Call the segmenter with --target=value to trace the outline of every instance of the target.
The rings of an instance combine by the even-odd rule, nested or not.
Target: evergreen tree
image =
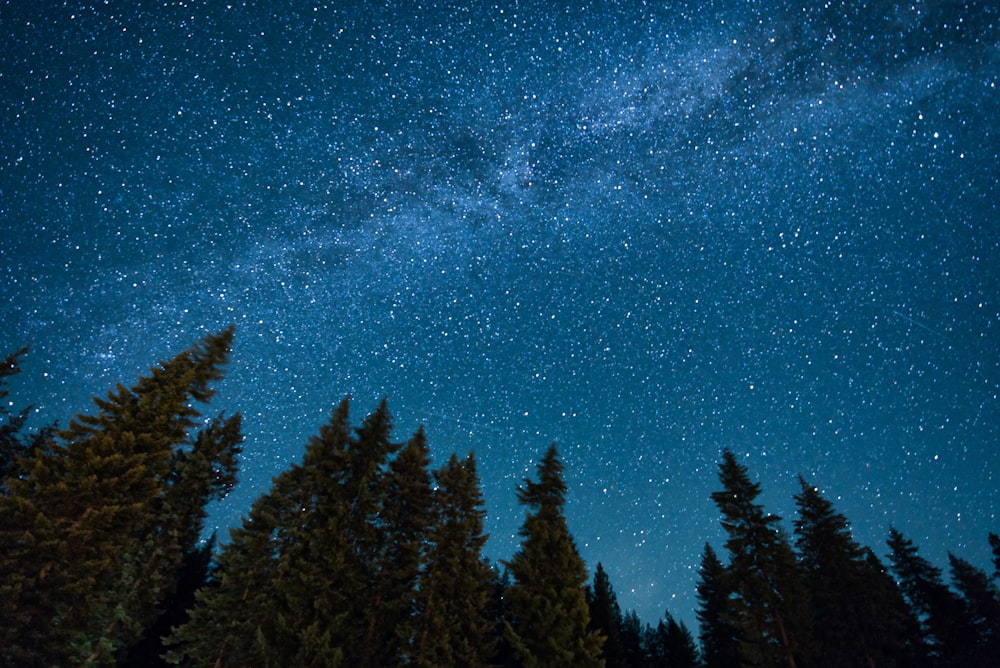
[[[172,629],[187,622],[190,610],[194,605],[196,593],[207,584],[211,576],[211,566],[216,542],[214,534],[210,540],[186,553],[177,575],[177,583],[173,594],[161,604],[163,609],[162,613],[144,633],[140,641],[130,648],[124,660],[119,664],[121,668],[151,668],[170,665],[162,658],[166,651],[163,639],[169,635]]]
[[[751,481],[746,467],[738,463],[732,452],[726,449],[720,467],[720,479],[723,489],[711,495],[722,514],[722,525],[729,536],[725,544],[731,558],[726,577],[731,581],[731,592],[727,607],[731,621],[740,630],[740,654],[743,665],[774,666],[785,663],[791,668],[806,665],[810,642],[806,595],[800,579],[793,551],[779,525],[779,516],[764,514],[763,507],[754,501],[760,493],[760,485]]]
[[[446,465],[433,473],[437,486],[433,496],[434,522],[428,536],[429,548],[417,598],[417,615],[412,624],[413,647],[407,658],[410,664],[418,666],[463,666],[474,668],[490,665],[496,649],[494,626],[501,615],[491,618],[490,601],[494,585],[494,572],[481,555],[488,536],[483,531],[485,514],[479,480],[473,454],[461,461],[453,454]]]
[[[968,562],[949,553],[950,569],[954,585],[960,594],[965,610],[964,617],[968,622],[974,645],[964,649],[969,665],[987,665],[1000,657],[1000,593],[985,573]]]
[[[429,469],[430,457],[422,427],[390,463],[384,479],[385,488],[378,519],[381,531],[380,548],[375,558],[375,580],[368,610],[368,628],[365,641],[374,651],[371,665],[390,665],[411,649],[409,637],[417,610],[418,579],[421,575],[428,535],[431,529],[432,495]]]
[[[354,632],[358,641],[348,644],[352,651],[344,656],[349,665],[378,665],[385,656],[386,643],[399,647],[389,636],[393,631],[384,624],[382,616],[391,614],[388,609],[398,605],[398,601],[388,599],[385,588],[393,588],[385,578],[390,560],[387,556],[392,531],[396,528],[386,516],[390,475],[386,465],[401,446],[391,441],[392,421],[385,399],[355,430],[355,438],[348,451],[348,483],[346,491],[350,512],[347,517],[346,533],[351,547],[350,560],[357,575],[348,585],[351,589],[359,584],[362,588],[354,592],[351,599],[353,605],[349,620],[359,622]],[[395,574],[387,576],[395,580]]]
[[[510,603],[507,595],[512,585],[510,573],[506,568],[493,568],[491,595],[488,608],[488,615],[492,629],[490,635],[495,647],[495,651],[489,664],[501,668],[513,668],[518,665],[514,655],[514,651],[507,637],[505,627],[511,616]]]
[[[683,622],[678,622],[667,612],[665,627],[665,653],[669,668],[697,668],[701,665],[698,650],[693,635]]]
[[[943,583],[941,570],[920,556],[915,545],[894,528],[890,528],[890,560],[900,588],[911,608],[920,622],[924,645],[933,665],[940,666],[969,666],[967,651],[975,645],[970,622],[961,599]]]
[[[621,643],[621,635],[622,613],[609,578],[601,563],[597,563],[592,586],[587,588],[586,593],[590,617],[590,628],[598,632],[606,638],[603,647],[603,656],[607,668],[621,668],[625,665]]]
[[[670,641],[667,623],[661,619],[654,628],[651,624],[646,624],[643,630],[642,649],[643,657],[641,662],[637,665],[643,668],[671,668],[670,655]]]
[[[692,634],[682,622],[678,623],[668,611],[664,620],[660,620],[655,628],[647,624],[644,633],[644,659],[641,663],[631,664],[645,668],[699,668],[701,664],[697,646]]]
[[[879,611],[885,616],[877,622],[884,631],[880,648],[876,655],[883,657],[883,661],[875,665],[905,668],[920,668],[931,665],[924,645],[919,621],[911,609],[898,585],[889,570],[869,547],[864,547],[865,567],[863,574],[867,596],[866,603],[873,610]]]
[[[601,654],[602,636],[596,631],[589,629],[589,614],[583,588],[587,578],[585,566],[570,535],[563,512],[566,487],[562,474],[563,468],[553,443],[538,466],[538,482],[527,480],[518,490],[519,501],[530,509],[520,533],[523,539],[520,548],[507,565],[515,581],[509,590],[511,618],[506,628],[508,638],[522,664],[528,668],[550,668],[602,666]]]
[[[209,402],[214,393],[210,385],[221,379],[233,337],[232,328],[211,336],[154,369],[131,389],[120,385],[104,399],[95,398],[97,414],[79,416],[49,442],[19,461],[23,464],[17,478],[8,480],[7,494],[0,498],[0,663],[23,666],[104,664],[117,660],[157,618],[159,604],[173,596],[184,555],[193,550],[201,532],[205,504],[227,493],[235,482],[235,459],[240,449],[239,417],[216,419],[197,432],[201,415],[195,406]]]
[[[739,648],[739,630],[731,623],[728,611],[731,587],[724,564],[720,561],[711,545],[705,543],[697,588],[697,597],[699,604],[696,614],[700,624],[699,638],[702,657],[706,668],[736,668],[740,665]]]
[[[800,516],[795,522],[795,535],[804,581],[808,590],[816,649],[825,666],[866,668],[872,665],[891,665],[897,657],[902,657],[901,622],[888,601],[872,595],[879,583],[874,581],[865,549],[854,541],[846,517],[834,511],[832,504],[824,498],[800,476],[801,491],[795,498]]]
[[[231,540],[221,548],[214,583],[199,593],[188,623],[176,629],[169,641],[172,649],[167,658],[174,663],[217,666],[290,665],[342,666],[345,644],[359,643],[360,631],[349,636],[348,619],[357,595],[363,594],[348,532],[350,508],[350,452],[349,403],[346,398],[334,411],[332,417],[309,442],[301,465],[293,465],[274,479],[270,491],[257,499],[239,528],[231,529]]]
[[[478,482],[472,462],[443,474],[443,485],[463,506],[441,511],[447,522],[438,523],[427,466],[430,458],[422,429],[401,448],[391,441],[391,419],[385,401],[352,432],[349,426],[349,401],[345,399],[316,437],[311,438],[301,465],[294,465],[276,478],[270,492],[255,502],[249,517],[219,554],[218,583],[201,594],[190,621],[175,633],[171,661],[223,666],[262,665],[333,666],[419,664],[445,645],[459,652],[476,639],[472,631],[489,634],[489,622],[477,626],[470,607],[478,600],[482,621],[488,594],[488,568],[478,560],[483,541]],[[419,642],[423,624],[442,621],[453,626],[436,626],[449,634],[470,633],[435,639],[437,646]],[[464,600],[439,600],[442,593],[451,596],[456,585],[471,587],[461,592]],[[478,571],[480,592],[471,579]]]
[[[646,642],[647,638],[646,628],[642,623],[635,610],[629,610],[622,616],[621,635],[622,656],[624,665],[631,667],[639,667],[644,665],[647,653]]]

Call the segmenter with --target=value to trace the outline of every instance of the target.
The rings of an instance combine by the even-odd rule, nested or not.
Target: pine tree
[[[510,603],[508,593],[513,585],[509,570],[502,566],[499,568],[492,568],[491,591],[488,608],[488,617],[491,623],[491,629],[490,638],[496,647],[489,664],[501,668],[513,668],[518,665],[514,655],[514,650],[506,635],[506,625],[511,617]]]
[[[643,668],[672,668],[670,657],[670,642],[668,626],[665,620],[660,619],[655,627],[647,623],[643,630],[642,649],[643,657],[641,662],[637,665]]]
[[[297,643],[282,648],[276,639],[276,621],[285,606],[278,559],[294,542],[287,529],[300,515],[297,505],[304,502],[302,468],[294,467],[274,479],[270,492],[256,499],[240,527],[230,530],[230,541],[222,547],[212,582],[196,594],[197,603],[190,612],[189,621],[175,630],[168,640],[167,662],[188,665],[228,667],[280,664],[297,650]],[[305,627],[309,626],[308,620],[302,620]]]
[[[960,594],[965,610],[964,617],[968,622],[973,644],[965,649],[965,655],[969,665],[986,665],[1000,657],[1000,593],[985,573],[967,561],[949,553],[950,569],[954,586]]]
[[[646,630],[635,610],[629,610],[622,616],[621,634],[622,656],[624,665],[631,667],[639,667],[644,665],[647,656],[646,639]]]
[[[392,665],[413,650],[412,638],[432,520],[427,446],[421,429],[402,449],[390,440],[392,423],[385,401],[352,432],[349,426],[349,401],[345,399],[316,437],[311,438],[302,462],[276,477],[270,492],[256,501],[248,518],[220,553],[217,584],[202,593],[188,623],[174,633],[171,661],[224,666],[257,665],[331,666]]]
[[[171,633],[172,629],[187,622],[190,610],[194,605],[196,593],[207,585],[211,576],[212,564],[216,542],[214,534],[211,539],[196,547],[185,554],[178,572],[176,586],[171,597],[162,602],[163,611],[151,626],[144,632],[141,640],[130,648],[124,660],[119,664],[119,668],[151,668],[170,665],[162,658],[166,651],[163,639]]]
[[[696,614],[700,624],[699,640],[705,668],[736,668],[740,665],[739,650],[739,630],[731,623],[728,611],[728,606],[732,588],[725,567],[710,544],[706,543],[704,547],[697,587],[697,597],[699,604]]]
[[[425,550],[432,523],[432,495],[429,469],[430,457],[423,429],[421,427],[389,465],[385,481],[386,488],[380,516],[385,536],[376,565],[378,573],[370,614],[370,644],[377,649],[373,665],[390,665],[412,650],[410,636],[417,611],[418,579],[421,575],[425,558]]]
[[[353,605],[348,621],[359,624],[353,632],[357,639],[348,645],[351,651],[344,656],[349,665],[378,665],[378,658],[383,656],[386,628],[381,623],[381,615],[386,612],[385,605],[395,604],[386,600],[381,590],[385,552],[389,538],[389,526],[383,515],[386,506],[388,483],[387,461],[400,449],[400,445],[391,441],[392,419],[384,398],[377,409],[367,417],[355,431],[355,438],[348,452],[348,485],[346,490],[350,511],[347,517],[346,533],[351,546],[350,557],[353,570],[358,574],[346,585],[353,590],[351,598]]]
[[[724,489],[711,495],[722,514],[722,525],[729,536],[725,544],[732,560],[726,572],[731,584],[731,595],[727,606],[731,621],[740,630],[740,654],[743,665],[775,666],[783,663],[793,668],[807,663],[810,640],[806,596],[797,568],[793,551],[779,525],[780,517],[766,514],[755,500],[760,493],[760,485],[750,481],[746,467],[738,463],[732,452],[726,449],[720,467],[720,481]]]
[[[700,657],[693,635],[683,622],[678,622],[668,612],[665,619],[665,653],[669,668],[698,668],[700,664]]]
[[[483,531],[485,514],[481,489],[473,454],[461,461],[453,454],[446,465],[433,473],[437,486],[433,496],[434,522],[428,535],[428,552],[417,598],[417,615],[412,623],[412,649],[407,657],[409,664],[423,667],[442,666],[463,666],[474,668],[490,665],[496,651],[495,622],[502,615],[489,611],[494,588],[494,572],[481,555],[488,536]]]
[[[282,665],[321,666],[359,665],[353,661],[361,652],[368,626],[362,607],[371,597],[374,537],[362,546],[359,533],[367,537],[377,501],[370,492],[377,484],[386,453],[365,451],[352,436],[349,421],[349,400],[344,398],[317,436],[310,437],[301,465],[294,464],[274,479],[270,491],[256,500],[241,527],[231,531],[231,541],[221,549],[215,584],[200,593],[189,622],[175,631],[170,641],[174,648],[169,657],[172,662],[219,666]],[[384,403],[379,413],[368,417],[366,424],[379,424],[388,431]]]
[[[588,587],[586,591],[590,617],[590,628],[598,632],[606,638],[603,647],[603,656],[607,668],[621,668],[625,665],[621,640],[622,613],[609,578],[601,563],[597,563],[592,587]]]
[[[822,658],[824,666],[863,668],[872,665],[884,666],[903,656],[900,621],[889,603],[873,595],[878,583],[874,582],[865,550],[853,540],[846,517],[834,511],[833,506],[800,476],[801,491],[795,498],[800,516],[795,522],[795,535],[804,581],[808,590],[817,654]]]
[[[692,634],[684,624],[679,622],[668,612],[654,627],[647,625],[644,631],[644,659],[641,663],[628,664],[643,668],[698,668],[702,665],[696,643]]]
[[[883,657],[882,662],[875,665],[881,666],[907,668],[922,668],[931,664],[924,644],[919,621],[911,609],[897,583],[888,569],[879,559],[871,548],[865,547],[865,567],[863,571],[864,588],[867,592],[866,605],[872,610],[879,611],[884,616],[876,623],[884,631],[877,655]]]
[[[603,637],[589,628],[589,614],[583,588],[587,578],[584,562],[578,553],[567,526],[563,511],[566,486],[562,476],[563,468],[553,443],[538,466],[538,482],[527,480],[518,490],[519,501],[530,509],[520,533],[523,539],[520,548],[507,565],[515,581],[508,593],[511,609],[511,618],[506,628],[506,634],[522,664],[528,668],[550,668],[602,666],[601,649]]]
[[[9,480],[8,493],[0,499],[0,560],[0,648],[2,661],[15,665],[105,664],[119,657],[156,618],[160,602],[172,596],[184,555],[193,549],[201,532],[205,504],[229,491],[235,480],[235,460],[240,448],[239,417],[216,419],[197,432],[201,414],[195,406],[209,402],[214,393],[210,385],[221,379],[233,337],[232,328],[213,335],[154,369],[131,389],[120,385],[104,399],[95,398],[96,415],[80,415],[43,447],[24,459],[18,478]]]
[[[888,542],[892,567],[904,596],[920,622],[924,645],[934,666],[968,666],[966,652],[974,644],[970,622],[961,599],[944,584],[941,570],[919,555],[917,547],[894,528],[890,528],[890,537]]]

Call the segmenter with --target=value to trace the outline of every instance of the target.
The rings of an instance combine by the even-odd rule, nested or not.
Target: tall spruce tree
[[[731,622],[740,632],[740,656],[743,665],[758,666],[787,665],[791,668],[801,668],[809,663],[810,635],[806,595],[791,547],[779,524],[780,516],[765,514],[762,506],[755,502],[761,491],[760,485],[750,480],[747,467],[739,463],[732,452],[726,449],[719,467],[722,490],[711,495],[722,515],[722,525],[728,535],[725,545],[731,559],[726,575],[731,584],[727,613]]]
[[[864,578],[866,582],[868,604],[872,609],[882,611],[885,616],[878,624],[885,630],[880,653],[884,660],[879,666],[906,668],[923,668],[930,665],[930,659],[924,644],[919,620],[910,607],[889,569],[877,556],[871,548],[865,547],[865,563]]]
[[[298,543],[289,530],[301,517],[301,504],[306,502],[304,472],[301,467],[293,467],[274,479],[270,492],[256,499],[240,527],[231,529],[230,541],[222,546],[213,579],[207,587],[197,593],[195,606],[190,612],[188,621],[174,631],[167,641],[167,662],[185,665],[229,667],[280,665],[297,655],[299,643],[292,633],[278,627],[281,616],[288,608],[287,596],[294,583],[287,583],[281,572],[281,556]],[[301,619],[302,627],[307,633],[315,628],[314,619]],[[329,655],[324,657],[330,666],[340,665]]]
[[[801,492],[794,497],[800,514],[795,521],[795,541],[805,584],[808,590],[816,650],[824,666],[851,668],[892,665],[899,658],[903,658],[902,622],[887,600],[874,594],[878,586],[867,558],[866,550],[854,541],[846,517],[834,511],[832,504],[800,476]]]
[[[678,622],[669,612],[654,627],[647,625],[644,632],[644,659],[639,663],[627,664],[642,668],[699,668],[701,664],[697,645],[692,634],[683,622]]]
[[[499,568],[493,568],[492,587],[488,610],[488,616],[492,624],[491,638],[495,644],[495,651],[489,664],[504,668],[513,668],[518,665],[514,655],[514,651],[506,635],[506,625],[511,618],[510,603],[508,593],[512,586],[512,582],[509,570],[501,564]]]
[[[950,570],[953,584],[959,593],[964,606],[964,616],[968,624],[972,645],[965,648],[965,655],[968,665],[986,665],[1000,658],[1000,593],[984,572],[967,561],[949,553]]]
[[[317,549],[310,539],[316,530],[316,506],[335,511],[323,521],[336,527],[338,504],[329,495],[337,483],[349,436],[347,400],[338,405],[331,419],[309,443],[301,466],[296,464],[273,479],[270,491],[255,500],[240,527],[230,530],[230,541],[222,546],[213,582],[197,595],[197,603],[187,623],[176,629],[167,642],[171,647],[168,660],[185,665],[244,666],[278,664],[295,659],[309,666],[317,656],[327,665],[338,666],[339,648],[330,647],[332,621],[324,616],[330,610],[324,605],[317,605],[307,614],[303,614],[323,566],[312,561],[313,553],[339,566],[343,550]],[[323,589],[324,594],[338,594],[338,588]]]
[[[326,666],[367,665],[378,650],[371,645],[377,629],[371,621],[381,608],[372,613],[368,609],[376,598],[378,561],[384,557],[383,524],[380,517],[384,504],[386,461],[396,447],[389,440],[391,422],[385,402],[352,433],[349,423],[349,399],[344,399],[318,434],[310,439],[301,465],[294,465],[274,479],[271,490],[256,501],[242,527],[231,532],[231,541],[221,549],[216,584],[203,591],[189,621],[173,634],[172,662],[222,666],[277,665]]]
[[[453,453],[446,465],[434,472],[436,487],[433,497],[434,520],[428,535],[428,553],[417,596],[417,614],[411,623],[412,646],[404,658],[408,664],[428,668],[435,666],[462,666],[478,668],[490,665],[496,651],[495,620],[490,611],[494,585],[494,573],[481,554],[488,537],[484,532],[485,509],[474,457],[471,453],[461,462]]]
[[[605,637],[602,653],[607,668],[623,668],[625,664],[621,638],[622,613],[615,593],[608,576],[601,563],[597,563],[592,586],[588,587],[586,591],[591,627]]]
[[[211,539],[186,553],[178,573],[176,588],[172,595],[161,604],[163,611],[150,627],[146,629],[140,641],[130,648],[126,656],[119,664],[119,668],[155,668],[169,665],[163,657],[167,650],[163,640],[169,636],[173,628],[188,622],[190,609],[194,606],[196,593],[208,584],[210,579],[216,542],[214,534]]]
[[[667,619],[667,644],[671,668],[700,668],[701,664],[700,654],[693,634],[683,621],[678,622],[668,614]]]
[[[368,641],[376,651],[372,665],[390,666],[411,650],[412,642],[410,637],[417,612],[418,580],[422,573],[432,521],[432,493],[429,469],[430,457],[424,432],[421,427],[390,463],[385,478],[385,492],[380,515],[384,537],[376,563],[377,575],[371,603]]]
[[[208,403],[215,392],[211,386],[222,378],[233,336],[233,328],[205,337],[200,343],[155,367],[131,389],[120,385],[104,399],[95,398],[97,413],[79,416],[30,457],[22,458],[21,469],[0,501],[0,662],[12,665],[98,665],[117,661],[159,614],[158,605],[173,595],[184,555],[193,550],[201,532],[205,504],[229,491],[235,482],[235,461],[241,442],[239,416],[209,420],[206,428],[196,429],[203,421],[197,405]]]
[[[648,626],[644,626],[635,610],[629,610],[622,616],[621,635],[622,655],[624,665],[634,667],[643,665],[647,657],[647,650],[646,643]]]
[[[697,587],[697,599],[699,603],[696,613],[700,625],[699,639],[703,661],[706,668],[736,668],[740,667],[739,642],[740,636],[739,631],[732,622],[728,609],[732,586],[725,567],[710,544],[706,543],[704,547]]]
[[[919,555],[918,548],[898,530],[890,527],[890,536],[887,542],[890,549],[890,562],[904,596],[920,622],[924,645],[932,664],[936,666],[971,666],[967,652],[975,646],[971,623],[961,599],[943,582],[941,570]]]
[[[538,482],[527,479],[517,491],[519,501],[530,509],[521,531],[522,545],[507,565],[514,579],[509,591],[511,618],[506,627],[506,634],[520,662],[527,668],[563,668],[568,665],[582,668],[603,666],[601,655],[602,635],[589,628],[589,613],[584,593],[587,575],[584,563],[577,550],[568,528],[564,514],[566,487],[563,477],[563,466],[553,443],[538,465]]]

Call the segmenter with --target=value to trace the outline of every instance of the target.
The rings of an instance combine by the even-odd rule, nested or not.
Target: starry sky
[[[510,558],[524,514],[513,492],[551,442],[558,442],[567,471],[569,524],[587,564],[605,563],[623,607],[654,623],[666,609],[692,624],[697,570],[705,541],[722,548],[718,512],[711,502],[722,448],[732,448],[764,487],[762,501],[791,527],[799,472],[851,519],[857,539],[883,555],[890,523],[944,568],[948,549],[986,568],[988,531],[1000,531],[1000,10],[987,0],[890,2],[456,2],[10,1],[0,3],[0,311],[3,353],[32,345],[11,398],[35,405],[38,425],[89,409],[89,399],[232,322],[239,327],[231,367],[211,410],[242,411],[247,439],[239,488],[212,510],[212,526],[226,531],[302,449],[344,395],[351,394],[357,420],[388,396],[400,439],[425,424],[436,462],[475,450],[488,506],[489,557]]]

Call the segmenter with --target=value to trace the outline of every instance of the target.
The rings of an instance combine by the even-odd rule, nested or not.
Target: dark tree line
[[[433,471],[424,431],[397,442],[386,402],[353,427],[346,398],[308,443],[301,461],[279,474],[222,546],[203,539],[206,504],[233,489],[242,438],[239,416],[203,416],[227,364],[233,330],[212,335],[153,369],[130,389],[120,385],[65,428],[26,429],[29,407],[13,413],[0,401],[0,666],[478,666],[668,668],[749,666],[938,667],[995,665],[1000,657],[1000,537],[990,534],[995,570],[991,575],[949,554],[950,584],[901,532],[890,530],[887,568],[871,549],[854,542],[847,519],[802,478],[791,535],[757,501],[761,488],[728,449],[719,465],[720,490],[712,494],[727,536],[721,554],[706,543],[697,588],[698,636],[667,612],[654,626],[621,609],[604,565],[597,564],[591,583],[566,521],[563,466],[553,445],[516,492],[525,510],[520,547],[509,561],[492,564],[483,557],[485,511],[475,458],[453,456]],[[0,400],[7,399],[7,379],[19,371],[22,349],[0,362]]]

